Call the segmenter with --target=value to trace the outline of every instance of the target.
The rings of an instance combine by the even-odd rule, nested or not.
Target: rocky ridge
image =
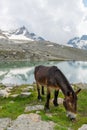
[[[56,60],[72,60],[87,61],[87,51],[85,50],[78,49],[70,47],[62,46],[54,43],[43,41],[37,41],[39,42],[34,41],[30,42],[20,43],[19,42],[15,43],[12,41],[9,42],[3,41],[1,42],[0,43],[0,60],[4,61],[15,60],[24,60],[35,61],[39,61]]]

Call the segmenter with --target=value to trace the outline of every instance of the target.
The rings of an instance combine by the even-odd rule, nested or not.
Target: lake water
[[[57,66],[65,75],[70,82],[71,83],[87,83],[87,62],[70,61],[58,62],[53,62],[55,61],[49,62],[36,62],[22,61],[18,61],[16,62],[1,62],[0,65],[0,83],[2,83],[6,85],[14,85],[29,84],[33,83],[35,81],[34,78],[33,71],[34,73],[34,67],[37,65],[53,65]]]

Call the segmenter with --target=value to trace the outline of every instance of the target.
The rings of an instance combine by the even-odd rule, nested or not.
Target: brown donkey
[[[58,106],[57,98],[59,93],[59,90],[60,88],[63,93],[65,97],[63,103],[64,106],[67,112],[67,116],[72,120],[74,120],[76,118],[77,104],[77,95],[80,91],[82,89],[80,89],[77,91],[75,93],[67,79],[64,75],[56,66],[52,66],[48,67],[40,65],[40,66],[35,67],[35,69],[34,74],[37,86],[38,95],[38,99],[41,100],[40,87],[39,85],[43,86],[42,87],[42,94],[44,94],[44,85],[47,86],[47,98],[45,106],[45,110],[48,110],[49,108],[49,102],[50,98],[51,88],[54,88],[55,90],[53,104],[56,106]]]

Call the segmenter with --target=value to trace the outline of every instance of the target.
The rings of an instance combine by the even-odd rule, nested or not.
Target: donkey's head
[[[74,120],[76,118],[77,106],[77,94],[82,90],[81,89],[77,90],[74,94],[74,92],[68,92],[66,97],[65,95],[65,98],[63,102],[63,104],[67,112],[67,116],[72,120]]]

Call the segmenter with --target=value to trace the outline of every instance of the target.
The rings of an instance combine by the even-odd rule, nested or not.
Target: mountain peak
[[[87,40],[87,35],[82,35],[81,40]]]
[[[45,39],[40,36],[38,36],[34,33],[33,32],[29,32],[27,28],[23,25],[23,26],[18,28],[14,30],[9,32],[8,30],[8,32],[4,32],[4,33],[8,38],[9,39],[10,39],[13,40],[11,39],[16,40],[23,40],[36,41],[44,41]]]
[[[87,35],[83,35],[80,37],[75,37],[69,40],[67,44],[72,47],[82,49],[87,49]]]
[[[23,25],[24,26],[20,27],[21,29],[25,30],[27,28]]]
[[[16,35],[20,35],[21,34],[25,35],[29,34],[28,29],[24,26],[21,27],[15,30],[14,34]]]

